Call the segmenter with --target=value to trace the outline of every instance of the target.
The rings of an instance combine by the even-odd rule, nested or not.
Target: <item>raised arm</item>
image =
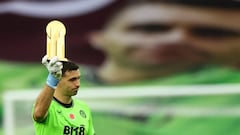
[[[62,74],[61,68],[62,70],[62,64],[58,59],[57,57],[53,57],[48,63],[47,56],[44,56],[42,60],[42,62],[46,67],[48,69],[49,73],[46,83],[46,84],[41,91],[37,98],[35,102],[33,113],[33,117],[35,121],[40,122],[42,122],[46,117],[48,113],[49,106],[50,106],[54,93],[56,87]]]

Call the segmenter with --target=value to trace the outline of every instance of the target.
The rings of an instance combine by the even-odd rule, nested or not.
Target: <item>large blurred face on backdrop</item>
[[[121,67],[144,69],[145,70],[180,68],[184,68],[193,67],[209,63],[213,64],[236,65],[240,59],[239,55],[240,53],[240,10],[215,8],[199,7],[169,4],[159,4],[154,3],[150,4],[140,4],[126,8],[114,17],[102,31],[92,34],[91,41],[95,47],[105,52],[107,56],[107,60]]]

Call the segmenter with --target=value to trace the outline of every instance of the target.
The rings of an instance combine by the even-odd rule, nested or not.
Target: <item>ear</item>
[[[102,50],[101,49],[103,45],[103,36],[101,32],[96,31],[88,33],[88,36],[87,37],[89,42],[94,48],[98,49]]]

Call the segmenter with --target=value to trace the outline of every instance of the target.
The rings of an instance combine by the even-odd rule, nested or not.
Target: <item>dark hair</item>
[[[210,7],[216,8],[233,9],[240,9],[240,1],[238,0],[160,0],[158,1],[162,1],[166,3],[173,3],[185,5],[195,6]]]
[[[69,61],[62,61],[63,65],[62,71],[62,75],[64,75],[66,71],[70,71],[79,69],[79,66],[73,62]]]
[[[225,10],[229,10],[240,9],[240,0],[116,0],[120,3],[116,3],[119,4],[113,8],[108,14],[108,18],[106,18],[103,22],[103,28],[108,26],[109,22],[110,24],[112,19],[113,21],[120,13],[126,9],[136,6],[149,3],[155,3],[153,4],[163,3],[177,5],[184,5],[196,7],[204,7],[215,8],[219,8]],[[120,2],[118,1],[122,1]]]

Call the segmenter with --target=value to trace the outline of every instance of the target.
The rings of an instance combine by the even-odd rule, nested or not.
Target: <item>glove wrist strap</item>
[[[49,74],[47,78],[46,84],[50,87],[54,89],[56,89],[57,83],[58,85],[59,80],[56,78],[50,73]]]

